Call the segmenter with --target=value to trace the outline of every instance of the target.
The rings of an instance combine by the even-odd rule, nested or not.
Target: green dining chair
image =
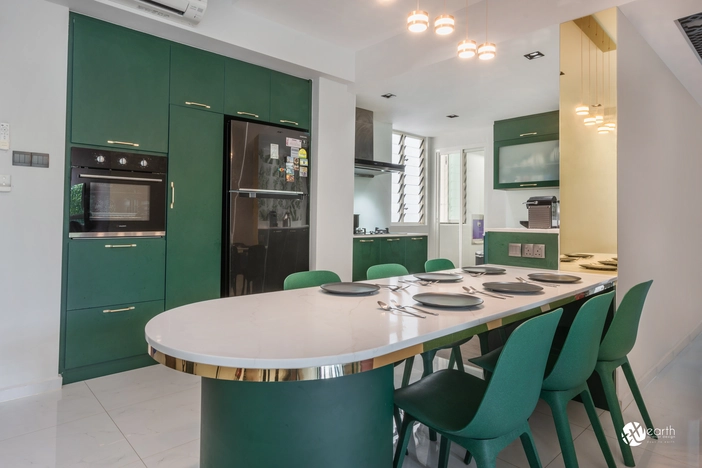
[[[341,280],[337,274],[331,271],[325,270],[316,270],[312,271],[305,271],[293,273],[287,276],[284,281],[283,290],[289,290],[298,289],[317,286],[321,286],[322,284],[340,282]]]
[[[439,468],[446,468],[448,463],[450,443],[454,442],[466,448],[474,457],[479,468],[494,467],[498,453],[519,436],[531,467],[542,467],[528,422],[537,404],[542,385],[548,355],[556,329],[562,313],[562,308],[528,320],[517,327],[509,338],[498,360],[491,379],[486,381],[466,373],[448,369],[436,372],[413,384],[395,391],[395,405],[405,412],[393,463],[394,468],[401,467],[409,440],[409,432],[415,421],[419,421],[441,434]]]
[[[397,276],[402,276],[409,275],[407,268],[400,264],[392,263],[382,264],[374,265],[368,268],[367,273],[367,279],[370,280],[380,279]]]
[[[567,405],[570,400],[579,395],[582,400],[608,467],[614,468],[616,465],[598,416],[587,382],[595,368],[606,317],[614,296],[614,291],[591,298],[582,305],[571,325],[564,343],[559,353],[551,353],[547,362],[546,374],[539,397],[547,402],[552,412],[565,466],[569,468],[577,468],[578,464],[567,413]],[[486,355],[469,360],[489,372],[494,370],[502,348],[498,348]],[[470,462],[470,453],[467,453],[464,463]]]
[[[615,431],[619,435],[618,440],[626,466],[634,467],[635,463],[631,449],[621,436],[624,425],[623,417],[616,393],[614,378],[614,372],[620,365],[648,431],[646,432],[654,439],[658,439],[653,430],[653,425],[629,362],[627,356],[635,344],[640,319],[646,297],[652,284],[651,280],[633,286],[623,298],[601,343],[595,369],[601,380]]]
[[[425,272],[429,273],[443,270],[454,269],[455,267],[452,261],[448,259],[442,258],[437,258],[435,259],[430,259],[425,262]]]

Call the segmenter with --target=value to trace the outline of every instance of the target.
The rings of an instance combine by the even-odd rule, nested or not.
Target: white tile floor
[[[199,378],[172,371],[160,365],[64,386],[60,391],[0,404],[0,468],[57,467],[198,468],[199,440]],[[633,450],[638,467],[700,467],[702,459],[702,335],[695,340],[642,391],[654,424],[658,427],[672,426],[677,431],[671,443],[649,440]],[[581,468],[606,466],[582,405],[571,401],[569,412],[575,445]],[[548,406],[540,402],[530,421],[543,466],[551,468],[564,466]],[[417,426],[404,466],[408,468],[435,467],[438,459],[438,442],[429,442],[426,428]],[[518,441],[501,452],[497,466],[509,468],[529,466]],[[602,412],[601,418],[618,466],[624,466],[608,413]],[[449,466],[453,468],[465,467],[462,462],[463,450],[454,444]],[[642,421],[633,402],[624,411],[626,421]],[[418,359],[413,375],[416,379],[422,372]],[[437,357],[436,368],[446,367],[446,360]],[[466,355],[470,355],[470,341]]]

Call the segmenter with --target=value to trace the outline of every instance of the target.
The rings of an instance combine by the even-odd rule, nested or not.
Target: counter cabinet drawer
[[[163,311],[164,307],[163,301],[151,301],[153,302],[129,303],[87,309],[67,311],[65,330],[66,335],[65,368],[70,369],[139,355],[146,354],[147,346],[144,329],[149,320]]]

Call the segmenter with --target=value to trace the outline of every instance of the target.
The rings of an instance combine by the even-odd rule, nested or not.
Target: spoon
[[[538,282],[527,280],[521,277],[516,277],[517,280],[523,283],[528,284],[532,284],[540,286],[557,287],[560,285],[550,284],[546,282]]]
[[[404,306],[400,304],[395,300],[391,298],[391,302],[396,308],[404,310],[405,308],[409,308],[414,309],[418,311],[432,315],[437,316],[440,314],[433,312],[413,306]]]
[[[402,309],[394,307],[393,307],[382,301],[377,301],[378,305],[384,310],[388,311],[397,310],[419,318],[425,319],[426,317],[422,315],[416,314],[412,312]]]
[[[465,287],[464,285],[463,289],[470,294],[474,294],[476,293],[485,295],[491,297],[501,299],[505,299],[508,297],[512,297],[510,296],[499,296],[495,294],[487,293],[488,292],[479,291],[472,287]]]

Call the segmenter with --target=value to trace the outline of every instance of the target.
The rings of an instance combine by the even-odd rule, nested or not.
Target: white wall
[[[312,149],[314,156],[311,161],[314,166],[310,168],[312,189],[311,204],[311,249],[310,268],[335,271],[344,281],[351,281],[352,271],[352,254],[354,191],[355,101],[355,96],[349,92],[346,85],[324,78],[318,78],[313,81],[313,114]]]
[[[619,289],[625,291],[635,284],[650,279],[654,281],[645,306],[635,347],[628,357],[639,381],[648,382],[702,327],[702,318],[698,297],[702,251],[698,246],[702,233],[702,218],[699,213],[702,202],[702,185],[699,181],[702,170],[702,109],[636,30],[624,14],[618,14],[618,107],[619,113],[618,136],[618,225]],[[690,50],[690,60],[696,60]]]
[[[49,169],[11,166],[11,151],[0,150],[0,174],[12,175],[12,192],[0,192],[0,325],[0,402],[60,387],[61,381],[58,369],[63,203],[65,136],[68,23],[68,9],[40,0],[24,0],[20,2],[5,2],[0,20],[0,54],[3,58],[3,65],[0,69],[0,121],[11,124],[11,149],[51,154]]]
[[[354,181],[354,213],[359,215],[359,227],[369,230],[390,227],[391,221],[391,210],[392,176],[388,173],[379,173],[374,178],[355,176]],[[373,141],[374,161],[392,162],[392,124],[373,120]]]

